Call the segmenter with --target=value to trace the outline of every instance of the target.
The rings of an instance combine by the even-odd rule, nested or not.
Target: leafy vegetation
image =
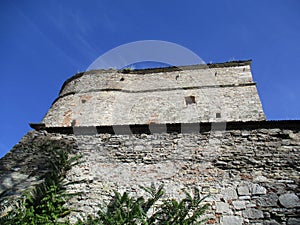
[[[115,191],[114,196],[111,201],[107,206],[101,207],[103,210],[98,211],[98,217],[93,219],[90,215],[85,221],[78,221],[76,225],[81,225],[85,224],[90,225],[132,225],[136,224],[143,225],[187,225],[200,224],[206,220],[200,220],[200,218],[205,212],[209,205],[202,203],[205,198],[201,198],[198,190],[196,188],[193,196],[185,191],[186,197],[180,201],[173,199],[162,199],[164,193],[162,184],[158,189],[152,184],[150,188],[141,187],[151,196],[147,199],[140,197],[131,197],[126,192],[122,195],[118,192]],[[161,203],[157,204],[160,199]]]
[[[59,219],[70,213],[70,210],[64,206],[67,200],[71,195],[66,193],[65,187],[63,183],[67,171],[78,162],[79,156],[69,158],[69,153],[72,149],[71,145],[62,141],[56,140],[49,140],[41,145],[42,149],[50,154],[48,164],[48,171],[42,178],[45,180],[30,191],[26,191],[24,195],[14,207],[14,210],[11,211],[6,215],[0,218],[0,224],[6,225],[17,224],[15,225],[22,224],[67,224],[63,222],[59,223]]]

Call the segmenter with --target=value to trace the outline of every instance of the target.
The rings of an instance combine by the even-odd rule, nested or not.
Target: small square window
[[[196,102],[195,96],[189,96],[185,97],[185,99],[186,105],[193,104],[197,103]]]
[[[221,113],[216,113],[216,118],[221,118]]]

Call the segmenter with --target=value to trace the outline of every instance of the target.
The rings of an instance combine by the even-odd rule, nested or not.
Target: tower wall
[[[255,121],[264,120],[265,118],[256,88],[256,84],[253,82],[249,62],[240,63],[205,66],[201,65],[195,66],[176,68],[129,71],[124,72],[111,70],[92,71],[77,75],[67,81],[63,86],[59,96],[46,115],[42,122],[49,127],[90,126],[161,123],[188,123],[222,121]]]

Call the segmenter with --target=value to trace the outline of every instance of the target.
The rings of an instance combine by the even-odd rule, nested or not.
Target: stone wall
[[[132,71],[125,73],[121,71],[109,70],[90,71],[77,75],[66,81],[62,88],[59,96],[46,115],[42,122],[48,127],[91,126],[162,123],[187,123],[221,121],[257,121],[265,119],[257,92],[256,85],[253,81],[249,62],[242,62],[233,64],[227,63],[208,66],[194,66],[160,70],[153,69]]]
[[[183,189],[190,191],[195,187],[199,188],[203,196],[210,195],[206,200],[210,205],[206,215],[209,219],[208,224],[281,224],[294,225],[299,224],[300,218],[300,185],[300,149],[299,145],[300,141],[299,120],[294,126],[291,121],[287,126],[279,128],[254,128],[248,125],[238,129],[230,127],[225,131],[201,131],[201,133],[165,133],[116,135],[107,133],[91,135],[82,135],[51,133],[44,131],[31,131],[4,157],[0,160],[1,168],[0,178],[1,196],[0,202],[5,203],[4,199],[17,199],[26,190],[41,182],[50,160],[47,153],[41,146],[50,141],[65,142],[74,145],[72,154],[82,154],[84,162],[72,168],[67,177],[67,181],[83,181],[67,187],[69,192],[82,192],[82,194],[73,198],[69,203],[70,207],[76,209],[71,215],[69,220],[74,221],[82,215],[95,214],[99,208],[99,203],[109,200],[112,190],[127,191],[134,195],[145,194],[139,186],[148,186],[153,182],[157,185],[164,184],[167,197],[181,199],[184,195]],[[1,204],[1,216],[9,209],[4,209]]]
[[[100,134],[94,135],[77,135],[73,137],[77,140],[79,153],[83,155],[85,162],[73,168],[68,175],[69,181],[85,180],[84,184],[75,184],[69,191],[81,191],[85,194],[73,199],[69,204],[79,211],[71,217],[72,221],[78,216],[78,212],[94,214],[98,209],[98,205],[103,199],[107,199],[113,189],[139,194],[143,193],[139,185],[149,186],[153,181],[156,185],[163,183],[165,187],[167,196],[174,198],[181,198],[183,194],[182,188],[190,190],[194,187],[198,187],[203,195],[211,194],[207,201],[211,204],[207,215],[210,224],[282,224],[295,225],[300,223],[300,203],[299,199],[300,191],[299,181],[300,165],[300,134],[299,129],[241,129],[235,130],[219,131],[187,134],[189,133],[134,134],[126,135]]]
[[[25,192],[32,191],[36,185],[43,183],[45,174],[51,170],[51,162],[53,162],[51,149],[56,148],[70,152],[77,151],[75,141],[72,136],[57,134],[50,134],[45,131],[30,131],[21,139],[19,143],[14,146],[4,157],[0,159],[0,218],[5,215],[15,207],[23,199]]]
[[[207,215],[209,224],[237,225],[248,224],[274,225],[278,224],[291,225],[300,224],[300,151],[300,121],[266,121],[252,76],[249,61],[218,64],[189,66],[180,68],[168,68],[118,71],[114,70],[97,70],[75,75],[64,83],[59,95],[47,113],[41,124],[30,125],[39,131],[31,131],[4,157],[0,161],[0,203],[1,215],[6,212],[2,207],[3,199],[16,199],[24,191],[43,181],[42,176],[48,171],[49,155],[41,143],[57,141],[65,142],[73,146],[72,154],[81,154],[84,161],[69,171],[66,182],[74,183],[67,187],[69,192],[83,192],[70,200],[69,206],[75,209],[69,217],[72,222],[82,215],[95,214],[99,209],[99,202],[108,201],[113,190],[128,191],[133,195],[145,194],[139,185],[150,186],[152,182],[157,185],[164,184],[167,197],[181,199],[184,194],[183,189],[192,190],[197,187],[203,196],[210,195],[206,200],[210,205]]]

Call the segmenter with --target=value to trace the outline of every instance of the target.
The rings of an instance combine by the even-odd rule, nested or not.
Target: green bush
[[[162,199],[164,193],[162,185],[157,190],[153,184],[152,184],[150,188],[143,188],[151,196],[146,199],[143,197],[132,197],[126,192],[122,195],[118,192],[114,191],[114,196],[108,205],[102,206],[97,218],[93,218],[90,216],[84,221],[78,221],[76,225],[99,225],[154,225],[185,225],[200,224],[207,220],[200,220],[200,218],[208,207],[208,205],[202,203],[205,198],[201,198],[198,190],[196,188],[193,196],[186,192],[185,191],[186,197],[180,201],[173,199]],[[160,200],[161,204],[157,204],[158,200]]]

